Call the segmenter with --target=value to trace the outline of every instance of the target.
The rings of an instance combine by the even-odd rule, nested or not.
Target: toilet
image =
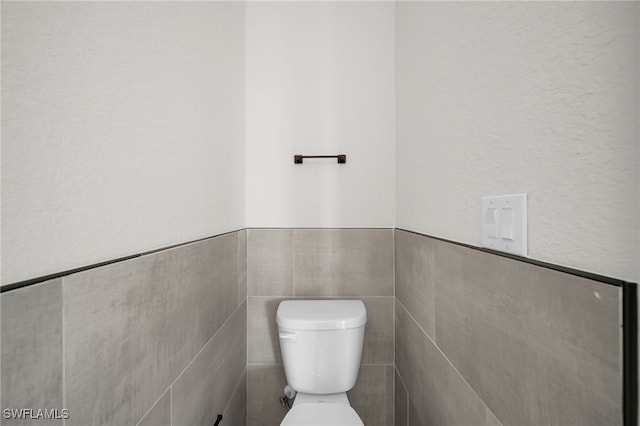
[[[365,326],[367,319],[365,305],[359,300],[288,300],[280,303],[277,312],[277,322],[281,352],[287,383],[287,394],[296,395],[293,405],[280,426],[363,426],[364,424],[356,412],[351,406],[346,393],[355,385],[361,360]]]

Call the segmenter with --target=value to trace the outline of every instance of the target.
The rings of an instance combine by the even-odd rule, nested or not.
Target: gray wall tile
[[[394,398],[395,402],[394,407],[394,426],[408,426],[408,397],[406,388],[397,370],[394,367]]]
[[[503,426],[502,424],[491,411],[489,408],[486,408],[486,421],[485,425],[488,426]]]
[[[238,240],[238,304],[240,304],[246,299],[247,295],[247,229],[239,231],[237,234]]]
[[[409,426],[424,426],[424,425],[420,420],[420,416],[418,413],[418,409],[415,404],[414,404],[409,400],[408,414],[408,418],[407,418]],[[418,401],[418,408],[420,404]],[[467,426],[471,426],[473,425],[469,425]]]
[[[246,302],[235,312],[197,356],[172,386],[172,425],[198,425],[213,424],[218,414],[222,414],[230,399],[233,391],[246,366]]]
[[[294,234],[295,260],[294,271],[296,296],[393,296],[393,231],[389,229],[313,229],[303,230],[295,229]]]
[[[367,312],[367,323],[365,329],[365,337],[363,347],[362,364],[384,364],[391,365],[394,361],[394,297],[359,297],[365,305]]]
[[[393,420],[393,366],[389,365],[361,365],[357,381],[353,389],[347,392],[351,405],[356,411],[366,426],[387,426],[392,424]]]
[[[171,426],[171,389],[169,388],[155,404],[151,409],[136,426]]]
[[[621,356],[619,292],[618,288],[540,267],[439,241],[437,249],[436,306],[437,344],[493,412],[506,424],[621,424]]]
[[[249,363],[282,363],[276,320],[276,313],[279,303],[286,299],[281,298],[265,297],[254,297],[252,296],[248,298],[248,359]]]
[[[238,295],[237,237],[234,233],[197,243],[72,275],[63,279],[65,330],[66,402],[73,415],[66,424],[133,424],[141,417],[236,308]]]
[[[435,258],[435,240],[405,231],[395,230],[395,295],[434,341],[436,336],[435,319],[435,292],[434,288]]]
[[[457,425],[481,425],[485,423],[485,406],[470,386],[447,360],[399,302],[396,306],[396,366],[407,388],[410,402],[410,424]]]
[[[2,408],[63,409],[62,388],[63,384],[62,369],[62,289],[60,280],[56,280],[4,293],[0,296],[1,304],[1,370],[2,384],[1,388]],[[3,425],[52,424],[62,424],[62,420],[21,420],[5,419],[3,415],[1,421]]]
[[[278,425],[287,413],[287,409],[280,405],[279,398],[283,395],[286,382],[283,366],[279,364],[249,364],[248,368],[247,419],[247,426]]]
[[[248,296],[293,296],[293,229],[249,229],[247,237],[247,278]]]
[[[245,369],[228,404],[223,413],[223,420],[222,424],[226,426],[246,426],[247,408],[247,370]]]

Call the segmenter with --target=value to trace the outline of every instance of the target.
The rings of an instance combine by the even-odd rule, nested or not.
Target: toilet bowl
[[[364,424],[356,412],[350,405],[346,393],[319,395],[298,393],[295,399],[293,406],[282,422],[280,426],[363,426]]]
[[[280,425],[284,426],[362,426],[363,422],[350,404],[346,392],[355,385],[360,365],[366,320],[366,310],[361,300],[289,300],[280,303],[277,313],[277,321],[280,345],[285,373],[289,386],[297,392],[293,406]]]

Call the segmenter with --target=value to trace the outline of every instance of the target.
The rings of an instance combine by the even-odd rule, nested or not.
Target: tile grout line
[[[250,229],[245,227],[245,288],[246,286],[245,295],[245,299],[247,306],[247,310],[245,318],[245,322],[247,330],[245,338],[245,368],[247,377],[245,383],[245,398],[244,402],[245,412],[245,416],[244,423],[247,424],[248,410],[248,395],[249,373],[249,349],[248,343],[249,333],[248,335],[249,325],[248,319],[249,313],[249,257],[250,235]]]
[[[491,413],[491,415],[494,419],[498,421],[501,426],[502,426],[502,422],[498,418],[494,412],[487,406],[485,404],[485,425],[487,421],[487,413]]]
[[[395,372],[397,372],[397,374],[400,380],[400,383],[405,391],[405,392],[407,396],[406,410],[406,414],[407,424],[410,422],[408,422],[409,414],[409,401],[410,401],[409,397],[409,393],[405,383],[404,384],[404,380],[400,374],[399,370],[395,366]],[[394,382],[395,384],[395,379]]]
[[[404,380],[398,370],[398,374],[400,378],[402,386],[403,386],[406,392],[407,397],[406,404],[406,422],[407,426],[410,424],[410,419],[409,421],[410,415],[410,396]]]
[[[396,234],[395,229],[392,229],[392,238],[393,262],[392,266],[393,270],[393,307],[393,349],[393,364],[395,369],[396,359],[395,349],[396,337],[396,305],[395,301],[397,300],[396,293]],[[395,421],[395,411],[394,413],[394,423]],[[394,397],[395,395],[395,386],[394,388]]]
[[[246,374],[245,387],[245,398],[244,400],[245,416],[244,422],[246,426],[248,416],[248,408],[249,374],[249,347],[248,343],[249,335],[249,322],[248,318],[249,314],[249,300],[248,279],[249,259],[248,255],[249,241],[249,232],[247,229],[246,238],[246,271],[247,269],[246,278],[246,292],[245,299],[247,307],[245,318],[246,329],[245,342],[245,370]]]
[[[437,345],[437,324],[436,305],[436,301],[438,293],[439,286],[436,277],[440,276],[434,271],[438,268],[434,265],[436,265],[438,261],[439,253],[441,250],[441,245],[435,245],[432,252],[432,268],[434,272],[433,276],[431,280],[433,284],[433,297],[431,298],[433,303],[433,342],[435,346],[439,348]],[[408,311],[403,304],[403,308]]]
[[[160,396],[151,406],[141,417],[136,423],[136,426],[138,426],[147,415],[148,414],[153,410],[158,403],[165,395],[171,388],[171,386],[170,386],[164,390]]]
[[[250,390],[251,392],[250,381],[250,368],[251,364],[250,363],[247,367],[246,393],[245,404],[245,426],[247,426],[250,414],[250,407],[251,395]],[[252,413],[255,410],[251,410]]]
[[[396,393],[395,384],[395,365],[393,365],[392,368],[392,396],[391,394],[393,405],[392,416],[392,422],[395,426],[396,421],[395,417],[396,405],[395,397]]]
[[[249,368],[248,357],[247,360],[246,372],[245,389],[245,399],[244,403],[245,407],[245,425],[246,425],[248,418],[248,410],[249,390]]]
[[[396,406],[395,408],[396,400],[395,378],[396,370],[396,356],[395,352],[396,336],[396,302],[395,304],[396,296],[396,239],[395,241],[396,234],[394,229],[391,229],[391,238],[392,260],[392,283],[393,289],[392,304],[393,344],[393,356],[392,360],[393,364],[393,375],[394,373],[393,382],[393,407],[392,418],[394,426],[396,422],[395,414],[396,412]]]
[[[246,367],[248,370],[249,361],[248,363],[249,357],[248,334],[249,324],[248,320],[249,310],[249,242],[250,232],[248,228],[246,230],[246,249],[246,275],[245,279],[246,283],[246,291],[245,298],[247,305],[247,312],[245,317],[245,321],[247,329],[247,334],[245,340],[245,356],[247,361],[246,363]]]
[[[184,373],[191,365],[200,354],[212,341],[222,329],[230,320],[237,312],[242,305],[241,303],[227,318],[210,338],[194,356],[191,360],[171,383],[169,387],[172,387],[179,379]]]
[[[245,368],[241,373],[235,385],[235,386],[230,395],[230,397],[225,406],[222,413],[223,414],[226,412],[237,391],[240,387],[241,381],[244,374],[247,373],[247,367],[245,367]]]
[[[483,405],[484,405],[485,409],[488,407],[484,400],[480,397],[476,391],[462,375],[455,366],[442,351],[426,332],[404,305],[399,301],[398,302],[402,307],[407,314],[429,340],[443,357],[447,362],[464,382],[472,391]]]

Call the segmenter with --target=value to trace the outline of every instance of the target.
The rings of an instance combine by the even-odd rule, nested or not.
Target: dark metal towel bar
[[[297,164],[303,164],[303,159],[306,158],[337,158],[337,163],[340,164],[345,164],[346,162],[346,154],[340,154],[338,155],[294,155],[294,163]]]

